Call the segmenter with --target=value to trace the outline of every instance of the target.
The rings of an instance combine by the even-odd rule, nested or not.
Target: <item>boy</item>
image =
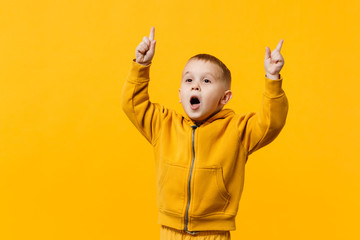
[[[155,51],[154,29],[152,26],[149,38],[145,37],[136,49],[135,55],[130,72],[123,88],[122,97],[122,108],[132,122],[136,127],[154,147],[157,182],[157,206],[159,210],[158,222],[161,226],[160,239],[169,239],[230,239],[230,231],[236,229],[235,219],[244,182],[244,168],[249,155],[256,150],[270,143],[279,133],[285,124],[288,108],[287,98],[281,87],[282,79],[279,73],[284,64],[284,60],[280,52],[283,40],[280,41],[276,49],[271,54],[270,49],[266,46],[265,59],[265,88],[261,110],[257,113],[235,114],[231,109],[223,109],[224,105],[231,99],[232,93],[230,89],[231,81],[231,74],[225,65],[217,58],[207,54],[199,54],[189,59],[183,71],[179,93],[180,100],[186,115],[182,115],[157,103],[150,102],[148,94],[149,70]]]

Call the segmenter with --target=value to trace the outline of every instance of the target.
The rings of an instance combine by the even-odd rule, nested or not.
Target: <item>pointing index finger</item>
[[[284,40],[282,39],[281,39],[278,44],[276,48],[280,53],[280,51]]]
[[[155,31],[154,27],[151,27],[150,35],[149,36],[149,40],[152,41],[154,40],[154,35]]]

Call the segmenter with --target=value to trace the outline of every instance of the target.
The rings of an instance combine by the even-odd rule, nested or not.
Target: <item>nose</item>
[[[201,91],[200,90],[200,88],[198,84],[196,83],[194,83],[191,88],[191,90]]]

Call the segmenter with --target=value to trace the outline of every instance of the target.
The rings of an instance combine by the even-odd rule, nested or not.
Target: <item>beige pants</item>
[[[194,235],[187,233],[184,231],[171,228],[161,225],[160,232],[160,240],[229,240],[231,239],[230,235],[230,231],[202,231],[199,233]]]

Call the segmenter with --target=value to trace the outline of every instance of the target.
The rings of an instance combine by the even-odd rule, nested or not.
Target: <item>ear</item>
[[[227,90],[227,92],[226,90],[223,97],[222,97],[220,102],[224,105],[227,104],[232,97],[232,92],[231,90]]]
[[[181,89],[179,89],[179,100],[180,98],[179,103],[181,103]]]

